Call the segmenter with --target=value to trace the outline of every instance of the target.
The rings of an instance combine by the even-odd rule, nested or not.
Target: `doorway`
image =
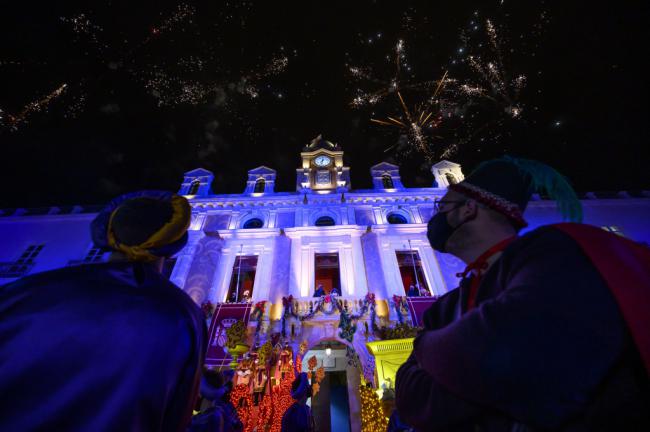
[[[423,288],[430,293],[431,292],[425,278],[422,267],[422,263],[418,252],[414,250],[410,250],[406,251],[396,251],[397,260],[405,294],[408,295],[409,287],[413,286],[417,288]]]
[[[315,253],[315,282],[314,289],[317,290],[319,285],[322,285],[324,290],[325,294],[330,294],[333,288],[337,288],[340,296],[342,293],[340,282],[339,257],[338,253]]]
[[[326,372],[325,377],[320,384],[320,389],[317,395],[312,399],[312,413],[314,417],[315,427],[315,432],[350,432],[350,414],[347,383],[347,375],[346,371],[334,371],[330,372]]]

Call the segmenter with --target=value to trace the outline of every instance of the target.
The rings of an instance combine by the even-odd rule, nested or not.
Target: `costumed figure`
[[[264,369],[260,367],[255,373],[253,381],[253,389],[254,403],[257,407],[262,400],[264,396],[266,387],[267,379],[267,375]]]
[[[396,380],[396,404],[400,419],[418,430],[464,431],[468,430],[499,431],[528,430],[588,431],[650,430],[650,313],[650,251],[637,243],[589,225],[566,223],[543,226],[518,237],[518,232],[528,225],[523,214],[534,190],[556,201],[565,219],[578,222],[582,217],[582,206],[566,180],[552,168],[535,161],[507,157],[483,163],[462,182],[450,185],[428,224],[428,238],[434,250],[455,255],[467,264],[459,287],[444,295],[423,314],[425,330],[415,338],[413,354],[399,369]]]
[[[238,432],[242,430],[243,426],[239,418],[235,409],[229,399],[229,394],[230,390],[228,377],[218,371],[206,370],[201,381],[200,390],[200,394],[203,399],[202,407],[199,413],[193,416],[188,432],[202,432],[206,431],[225,432]]]
[[[181,250],[186,243],[191,211],[186,199],[173,193],[158,191],[143,191],[122,196],[110,202],[91,223],[91,236],[96,246],[114,250],[108,263],[68,267],[32,275],[0,287],[0,392],[3,396],[0,406],[0,431],[54,430],[137,430],[160,431],[182,430],[189,424],[199,387],[207,337],[203,313],[190,297],[161,274],[163,260]]]
[[[310,408],[306,403],[313,393],[306,373],[301,372],[292,383],[291,392],[291,396],[295,401],[285,412],[282,418],[281,427],[281,432],[312,432],[315,430],[313,417]]]
[[[290,373],[293,369],[293,353],[290,347],[286,341],[284,347],[280,354],[281,368],[280,366],[281,374],[281,378],[284,379],[286,374]]]
[[[241,361],[241,362],[236,372],[236,386],[250,386],[250,384],[252,373],[251,369],[252,365],[252,359],[245,359]]]

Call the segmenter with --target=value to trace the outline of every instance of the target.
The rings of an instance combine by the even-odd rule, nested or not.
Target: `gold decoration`
[[[362,381],[359,389],[361,405],[361,432],[383,432],[387,430],[388,425],[388,421],[383,412],[382,405],[375,390],[371,387],[368,386]]]
[[[246,340],[246,327],[243,321],[239,320],[226,330],[227,339],[226,344],[227,349],[235,349],[238,344],[244,344]]]

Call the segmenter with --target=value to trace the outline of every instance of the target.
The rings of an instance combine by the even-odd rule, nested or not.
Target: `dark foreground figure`
[[[0,288],[0,431],[179,431],[187,428],[198,390],[206,338],[205,322],[201,311],[187,295],[160,274],[160,258],[171,255],[186,243],[189,220],[189,206],[184,198],[162,192],[146,192],[116,199],[93,223],[93,240],[100,246],[112,247],[124,257],[118,262],[65,268],[29,276]]]
[[[650,431],[650,398],[648,374],[650,363],[650,249],[586,224],[561,224],[539,228],[519,238],[516,233],[526,225],[522,214],[534,188],[557,199],[566,216],[581,219],[579,202],[565,180],[550,168],[536,162],[506,158],[485,163],[461,183],[454,185],[438,204],[438,212],[429,223],[428,236],[434,249],[454,254],[469,264],[459,288],[445,295],[425,313],[425,329],[415,340],[413,356],[397,371],[396,403],[400,420],[421,431]]]
[[[307,400],[312,396],[312,389],[306,373],[301,372],[296,378],[292,384],[291,395],[295,402],[287,409],[283,415],[281,423],[281,432],[314,432],[315,429],[314,422],[310,407],[306,404]]]

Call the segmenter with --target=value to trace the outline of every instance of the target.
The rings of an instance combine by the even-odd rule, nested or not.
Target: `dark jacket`
[[[479,288],[476,309],[465,312],[469,281],[444,296],[425,313],[425,330],[416,338],[413,355],[398,371],[396,385],[396,402],[401,418],[419,430],[436,431],[496,431],[530,430],[587,431],[623,431],[650,430],[650,412],[648,378],[613,296],[596,269],[570,237],[552,227],[542,227],[513,242],[485,275]]]
[[[127,263],[108,263],[66,268],[33,275],[0,287],[0,431],[180,431],[188,426],[198,389],[206,342],[205,320],[200,310],[184,292],[149,267]]]

